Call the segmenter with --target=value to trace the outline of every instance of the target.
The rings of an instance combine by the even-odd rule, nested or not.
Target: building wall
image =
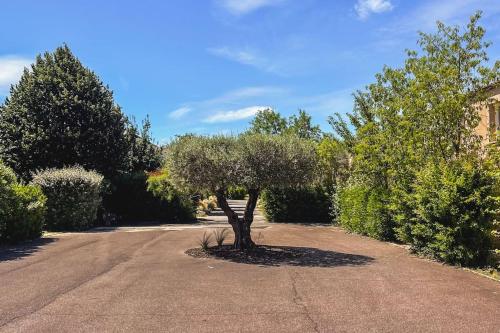
[[[475,132],[483,138],[482,143],[486,145],[496,140],[496,129],[498,128],[500,120],[499,118],[500,108],[500,86],[495,87],[497,88],[492,88],[488,93],[489,97],[485,103],[478,104],[479,112],[481,119],[479,124]]]

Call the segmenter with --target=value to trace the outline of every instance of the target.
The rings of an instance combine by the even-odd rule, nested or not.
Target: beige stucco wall
[[[492,89],[488,92],[489,97],[485,103],[478,105],[479,109],[479,113],[481,118],[479,125],[476,129],[476,133],[480,135],[484,139],[482,140],[483,146],[495,140],[495,131],[491,129],[499,124],[496,124],[497,118],[496,112],[500,106],[500,86]]]

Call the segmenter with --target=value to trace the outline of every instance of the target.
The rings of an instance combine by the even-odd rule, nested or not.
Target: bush
[[[0,162],[0,238],[5,238],[5,234],[8,222],[12,214],[13,201],[14,195],[13,186],[17,183],[16,177],[12,169],[11,169]]]
[[[9,223],[7,223],[6,234],[8,242],[12,243],[21,241],[34,239],[41,236],[46,212],[46,200],[47,200],[42,191],[38,186],[32,186],[14,185],[15,201],[12,217]]]
[[[0,243],[13,243],[25,240],[33,239],[41,236],[44,219],[46,198],[39,187],[33,186],[24,186],[17,183],[16,177],[12,170],[0,163]]]
[[[117,215],[119,221],[123,222],[152,220],[155,218],[156,202],[157,201],[153,194],[147,191],[147,180],[148,176],[145,172],[141,171],[140,172],[126,173],[115,177],[109,182],[107,190],[103,200],[105,209],[110,212]]]
[[[241,200],[245,199],[247,192],[247,191],[244,187],[238,186],[230,186],[227,191],[227,199],[240,200]]]
[[[190,222],[194,220],[196,215],[196,207],[194,202],[188,194],[182,193],[173,186],[166,171],[161,171],[150,176],[147,181],[147,189],[156,199],[159,205],[158,216],[159,220],[163,221],[167,221],[180,223],[185,222]]]
[[[302,188],[304,189],[293,188],[283,189],[276,188],[263,191],[261,199],[265,215],[271,222],[281,222],[326,223],[330,221],[331,199],[327,192],[320,188]]]
[[[211,195],[212,196],[208,196],[208,198],[200,200],[198,203],[198,211],[202,211],[206,214],[208,214],[210,213],[217,208],[218,204],[217,199],[215,196]]]
[[[493,196],[495,183],[491,176],[475,163],[456,161],[452,163],[430,164],[417,173],[413,193],[407,197],[414,208],[412,216],[400,221],[401,227],[398,228],[400,238],[407,240],[415,251],[425,254],[449,263],[473,266],[486,264],[491,246],[494,213],[498,211],[498,201]]]
[[[195,217],[196,208],[194,204],[188,196],[181,193],[174,188],[170,182],[166,173],[162,171],[153,172],[148,174],[142,171],[122,175],[113,179],[110,185],[110,190],[105,197],[104,205],[107,210],[117,215],[121,222],[135,222],[146,221],[169,222],[177,223],[182,222],[191,222]]]
[[[32,183],[41,187],[42,191],[47,197],[46,229],[51,230],[83,230],[92,226],[96,219],[98,209],[102,202],[101,194],[103,178],[99,173],[92,171],[87,171],[80,167],[70,167],[72,168],[54,169],[49,169],[36,173],[33,177]]]
[[[338,194],[338,202],[340,211],[338,220],[341,225],[348,230],[378,239],[390,240],[394,238],[394,225],[387,209],[387,193],[380,189],[376,188],[371,188],[367,185],[362,183],[353,183],[348,185],[340,190]]]

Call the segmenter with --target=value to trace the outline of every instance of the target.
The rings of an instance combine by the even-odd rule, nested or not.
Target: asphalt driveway
[[[288,225],[261,226],[254,234],[261,244],[314,248],[317,254],[324,256],[323,264],[307,260],[295,265],[285,262],[273,262],[273,265],[236,263],[217,259],[201,259],[188,256],[183,251],[197,246],[197,240],[208,226],[195,227],[127,228],[110,231],[54,235],[23,247],[0,250],[0,332],[56,332],[61,331],[84,332],[127,331],[212,332],[500,332],[500,283],[461,269],[446,266],[411,256],[401,247],[346,233],[340,229],[331,227]]]

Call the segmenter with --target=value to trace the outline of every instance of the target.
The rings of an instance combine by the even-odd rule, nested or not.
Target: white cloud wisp
[[[203,122],[210,123],[215,123],[230,122],[244,119],[249,118],[257,114],[260,110],[264,110],[270,107],[266,106],[251,106],[235,110],[225,111],[219,111],[214,114],[207,117]]]
[[[371,14],[376,14],[386,12],[392,10],[394,7],[390,0],[358,0],[354,7],[357,14],[360,19],[363,20],[367,19]]]

